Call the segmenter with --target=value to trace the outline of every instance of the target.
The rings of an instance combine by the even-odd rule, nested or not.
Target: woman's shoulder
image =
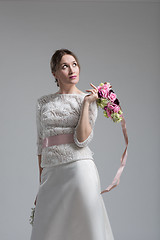
[[[76,98],[78,101],[78,99],[82,99],[88,94],[86,93],[85,93],[81,91],[79,93],[69,94],[59,94],[59,92],[52,93],[43,95],[37,99],[38,104],[42,105],[49,102],[54,100],[55,98],[57,102],[59,100],[62,101],[64,99]]]
[[[48,102],[53,98],[55,94],[53,93],[54,94],[51,93],[49,94],[47,94],[43,95],[38,98],[37,97],[37,102],[40,104],[47,103]]]

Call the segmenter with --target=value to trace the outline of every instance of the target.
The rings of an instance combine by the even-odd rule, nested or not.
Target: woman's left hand
[[[92,93],[91,94],[86,96],[85,96],[84,100],[90,103],[98,99],[98,88],[91,83],[90,84],[94,89],[85,90]]]

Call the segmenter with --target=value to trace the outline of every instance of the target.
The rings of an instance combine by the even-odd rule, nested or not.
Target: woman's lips
[[[78,76],[73,76],[71,77],[69,78],[71,79],[76,78]]]

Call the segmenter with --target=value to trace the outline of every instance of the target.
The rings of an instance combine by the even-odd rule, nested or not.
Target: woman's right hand
[[[84,99],[84,100],[89,102],[90,103],[98,99],[98,88],[91,83],[90,84],[93,88],[89,90],[85,90],[92,93],[90,95],[86,95]]]

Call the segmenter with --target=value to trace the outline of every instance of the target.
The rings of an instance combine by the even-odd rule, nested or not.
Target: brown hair
[[[64,55],[68,54],[73,56],[77,62],[79,68],[80,70],[80,65],[78,59],[75,54],[71,51],[67,49],[59,49],[58,51],[57,49],[51,58],[50,63],[51,72],[53,73],[57,72],[56,71],[59,67],[59,66],[61,59]],[[56,81],[58,88],[59,86],[58,81],[55,77],[55,83]]]

